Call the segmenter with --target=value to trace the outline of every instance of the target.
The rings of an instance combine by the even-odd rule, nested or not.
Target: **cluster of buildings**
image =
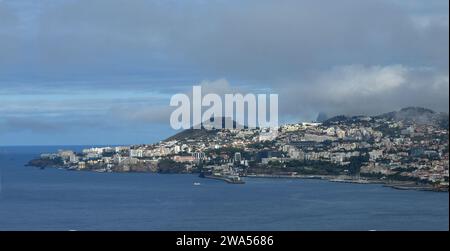
[[[363,117],[355,119],[323,124],[302,125],[301,124],[282,126],[277,140],[283,151],[289,158],[303,161],[309,160],[323,161],[346,167],[354,158],[361,162],[358,174],[373,177],[386,178],[386,176],[394,176],[398,179],[422,180],[426,182],[448,186],[449,168],[448,128],[444,128],[431,124],[420,124],[416,123],[390,120],[385,118],[378,118]]]
[[[280,172],[295,164],[299,165],[317,163],[354,175],[371,177],[383,179],[387,178],[419,180],[448,187],[448,168],[449,162],[448,129],[430,124],[409,123],[385,118],[371,117],[359,117],[340,121],[321,123],[301,123],[284,125],[275,129],[225,129],[210,131],[204,129],[200,132],[183,134],[155,144],[127,146],[87,148],[80,153],[64,150],[51,154],[43,154],[40,159],[51,159],[61,161],[65,167],[76,169],[86,169],[100,171],[142,171],[157,172],[160,164],[164,160],[166,164],[175,163],[184,166],[186,172],[194,172],[200,170],[218,174],[246,175],[256,169],[260,170],[278,168]],[[346,168],[356,163],[357,167],[352,173]]]

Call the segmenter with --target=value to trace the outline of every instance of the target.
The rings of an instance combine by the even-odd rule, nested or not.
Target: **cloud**
[[[22,118],[13,117],[5,119],[3,122],[0,122],[0,127],[2,131],[15,132],[19,132],[25,130],[31,131],[35,133],[46,132],[46,133],[51,132],[59,132],[63,127],[59,126],[54,122],[47,123],[41,120],[43,119],[36,119]]]
[[[392,0],[369,1],[351,0],[334,1],[292,0],[207,1],[81,0],[43,1],[3,0],[0,5],[0,118],[33,118],[36,124],[61,121],[70,118],[80,121],[90,119],[101,125],[115,124],[122,132],[153,123],[163,124],[168,116],[170,95],[180,92],[189,92],[193,84],[200,83],[205,92],[226,93],[259,93],[274,92],[280,94],[280,116],[296,121],[314,119],[321,110],[330,114],[374,114],[412,105],[423,106],[440,111],[448,111],[448,68],[449,40],[448,1]]]
[[[358,115],[363,114],[374,115],[413,105],[428,107],[437,111],[448,112],[448,94],[449,88],[448,73],[443,73],[432,68],[417,68],[400,65],[376,66],[353,65],[335,66],[330,70],[317,72],[299,81],[310,83],[307,85],[295,82],[285,83],[278,89],[281,103],[280,108],[284,114],[298,119],[300,118],[312,120],[317,116],[317,111],[325,112],[331,115],[345,114],[350,115]]]
[[[395,65],[382,67],[378,66],[365,67],[361,65],[349,65],[345,66],[334,67],[331,71],[321,76],[320,75],[319,84],[330,83],[328,88],[333,95],[339,99],[346,98],[350,96],[361,96],[359,95],[368,96],[388,92],[403,85],[406,81],[405,76],[407,73],[408,69],[401,65]]]
[[[20,53],[19,40],[17,36],[16,31],[19,25],[19,21],[17,17],[13,12],[4,2],[0,2],[0,63],[0,67],[4,69],[0,71],[5,71],[10,69],[9,65],[17,63],[18,59],[17,57]]]
[[[28,70],[54,74],[71,73],[123,73],[138,72],[142,73],[175,74],[186,69],[198,72],[205,77],[215,78],[219,75],[249,81],[273,80],[298,77],[310,70],[350,64],[379,65],[399,64],[408,65],[434,65],[446,68],[448,61],[443,55],[448,54],[448,23],[432,21],[443,15],[438,8],[417,14],[417,5],[424,9],[427,4],[415,2],[414,8],[406,1],[364,1],[352,0],[319,2],[310,0],[296,1],[290,0],[281,2],[275,1],[195,1],[185,3],[178,1],[141,1],[93,0],[89,1],[64,1],[56,5],[44,0],[35,19],[35,36],[23,41],[33,48],[31,56],[16,55],[34,66]],[[449,17],[447,11],[443,17]],[[415,22],[420,19],[427,21]]]
[[[153,123],[168,124],[169,119],[170,115],[173,110],[172,108],[166,105],[139,106],[133,105],[135,106],[128,106],[116,107],[112,108],[109,112],[112,117],[133,123],[145,123],[150,126]]]

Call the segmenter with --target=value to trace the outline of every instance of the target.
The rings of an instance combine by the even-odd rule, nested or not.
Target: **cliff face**
[[[33,166],[42,168],[49,167],[60,167],[64,166],[64,163],[62,159],[61,158],[53,159],[44,159],[40,158],[38,159],[34,159],[29,161],[26,165],[29,166]]]

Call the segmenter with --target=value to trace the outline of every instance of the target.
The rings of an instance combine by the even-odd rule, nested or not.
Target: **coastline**
[[[294,174],[290,175],[282,174],[248,174],[242,177],[255,178],[284,179],[315,179],[322,180],[330,182],[343,183],[362,184],[380,184],[386,187],[399,190],[414,190],[418,191],[441,192],[448,192],[448,187],[435,187],[431,185],[423,184],[417,184],[413,182],[409,181],[396,181],[388,180],[390,181],[375,179],[357,179],[351,176],[345,175],[308,175]],[[55,168],[64,169],[68,171],[76,171],[99,172],[103,171],[87,170],[80,170],[68,168],[63,166],[49,165],[44,167],[40,166],[36,166],[28,163],[23,166],[31,166],[37,168],[43,169],[48,168]],[[240,181],[232,180],[226,177],[208,175],[203,178],[222,180],[229,184],[245,184],[245,180],[240,179]],[[182,174],[194,174],[192,173],[179,173]],[[137,173],[146,173],[144,172],[134,172]],[[115,172],[118,173],[125,173],[123,172]]]
[[[363,184],[381,184],[385,187],[401,190],[431,191],[434,192],[448,192],[448,188],[442,187],[434,187],[431,185],[421,184],[417,184],[413,182],[407,181],[387,181],[376,179],[356,179],[350,176],[336,175],[284,175],[262,174],[250,174],[245,177],[254,178],[265,178],[288,179],[318,179],[327,181],[332,182],[342,183]]]
[[[212,179],[220,180],[224,181],[229,184],[245,184],[245,181],[241,180],[243,179],[237,178],[237,179],[233,177],[220,176],[212,175],[204,175],[203,178]]]

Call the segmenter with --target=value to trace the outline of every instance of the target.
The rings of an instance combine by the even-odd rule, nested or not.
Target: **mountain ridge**
[[[427,108],[411,106],[400,109],[401,110],[389,112],[373,116],[361,115],[347,116],[349,115],[338,115],[330,118],[322,122],[325,125],[330,125],[338,123],[348,123],[354,121],[358,121],[372,119],[384,119],[407,123],[414,123],[424,125],[432,125],[441,128],[449,128],[449,114],[440,112],[439,113]],[[221,129],[209,128],[205,127],[202,122],[200,130],[191,128],[183,130],[171,136],[164,140],[165,141],[177,140],[189,138],[200,140],[208,137],[217,133]],[[221,117],[223,118],[212,118],[210,122],[220,119],[222,120],[222,127],[224,127],[226,119],[230,120],[232,118]],[[233,120],[233,128],[237,128],[237,122]]]
[[[324,124],[328,124],[340,122],[348,122],[355,119],[359,119],[363,117],[368,117],[378,119],[384,119],[407,123],[413,123],[423,125],[431,125],[443,128],[448,128],[449,124],[449,117],[448,113],[436,112],[430,109],[421,107],[413,106],[409,106],[411,107],[406,107],[399,110],[381,114],[373,116],[366,116],[360,115],[356,116],[340,115],[335,116],[323,122]]]

